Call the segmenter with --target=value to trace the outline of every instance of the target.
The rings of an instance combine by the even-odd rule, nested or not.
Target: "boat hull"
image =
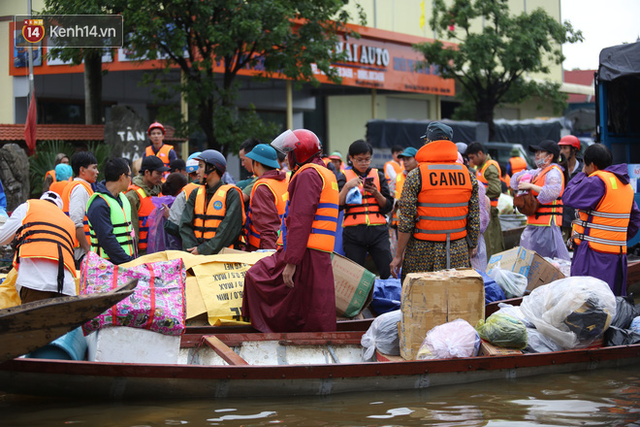
[[[420,389],[437,386],[573,372],[607,368],[615,368],[640,362],[640,345],[574,350],[550,353],[481,357],[446,360],[387,362],[344,364],[269,366],[250,366],[146,365],[24,359],[16,359],[0,365],[0,390],[9,393],[35,395],[92,397],[112,399],[164,399],[247,397],[322,395],[368,391],[390,391]]]

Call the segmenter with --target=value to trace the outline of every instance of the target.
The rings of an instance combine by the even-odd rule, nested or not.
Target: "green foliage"
[[[297,81],[317,82],[316,76],[317,70],[324,72],[332,81],[339,82],[340,78],[330,64],[337,59],[334,49],[340,31],[346,31],[345,23],[349,17],[344,8],[345,0],[302,0],[295,2],[284,0],[262,0],[258,1],[230,0],[205,1],[197,0],[114,0],[110,3],[122,12],[125,22],[136,30],[129,34],[127,46],[133,49],[139,58],[166,57],[165,67],[146,77],[145,82],[153,85],[154,91],[161,99],[169,99],[183,93],[193,113],[190,122],[176,126],[183,136],[199,129],[206,135],[209,148],[214,148],[226,153],[242,140],[241,135],[253,135],[263,131],[254,112],[241,113],[236,103],[238,91],[237,77],[243,69],[250,68],[259,72],[262,79],[282,75]],[[177,66],[182,76],[181,81],[166,81],[168,70]],[[214,74],[214,65],[221,68],[219,74]]]
[[[74,151],[73,146],[64,141],[56,140],[48,140],[38,144],[36,153],[29,157],[30,181],[31,196],[38,197],[42,194],[42,190],[45,174],[50,170],[54,169],[55,165],[55,159],[58,153],[64,153],[70,158]]]
[[[583,40],[581,32],[574,30],[569,22],[559,23],[541,9],[515,16],[509,13],[508,0],[454,0],[446,4],[444,0],[434,0],[433,14],[429,24],[439,38],[446,37],[458,46],[445,45],[440,41],[413,45],[426,59],[420,66],[436,65],[444,78],[455,78],[463,88],[459,96],[463,104],[458,113],[459,117],[488,122],[492,133],[493,129],[493,111],[496,106],[505,103],[519,103],[533,96],[538,96],[552,103],[556,112],[561,111],[565,103],[565,96],[558,91],[560,85],[528,79],[527,73],[549,73],[549,63],[561,64],[564,59],[561,50],[562,43],[574,43]],[[483,27],[479,32],[472,31],[472,25]]]

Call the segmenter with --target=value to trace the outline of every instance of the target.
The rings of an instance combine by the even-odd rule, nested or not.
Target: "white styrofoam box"
[[[101,329],[87,336],[88,354],[88,360],[98,362],[127,363],[143,363],[174,364],[178,363],[181,336],[170,336],[147,330],[120,326],[116,326]]]

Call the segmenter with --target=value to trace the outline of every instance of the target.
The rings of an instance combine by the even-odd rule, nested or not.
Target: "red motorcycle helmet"
[[[293,131],[289,130],[284,132],[270,143],[274,148],[282,153],[287,155],[290,166],[302,165],[308,162],[322,152],[322,145],[318,137],[312,131],[305,129],[298,129]]]
[[[580,140],[575,136],[571,135],[565,135],[567,136],[562,137],[558,143],[559,146],[571,146],[575,148],[579,151],[581,146]]]
[[[151,131],[156,128],[160,129],[162,132],[164,136],[166,134],[165,129],[163,125],[162,124],[158,122],[153,122],[149,127],[147,132],[150,137],[150,135]]]

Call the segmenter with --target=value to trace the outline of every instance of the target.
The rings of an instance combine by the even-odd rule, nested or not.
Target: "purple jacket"
[[[571,271],[571,276],[579,276],[584,275],[597,277],[607,282],[616,295],[626,295],[626,282],[627,264],[626,255],[618,254],[607,254],[594,251],[584,242],[575,248]],[[583,210],[595,209],[605,194],[605,184],[596,176],[589,177],[581,171],[567,184],[562,199],[564,205]],[[640,227],[640,211],[634,201],[630,215],[630,219],[627,231],[627,239],[634,238]],[[630,184],[627,164],[618,164],[607,167],[605,171],[613,173],[624,184]]]

